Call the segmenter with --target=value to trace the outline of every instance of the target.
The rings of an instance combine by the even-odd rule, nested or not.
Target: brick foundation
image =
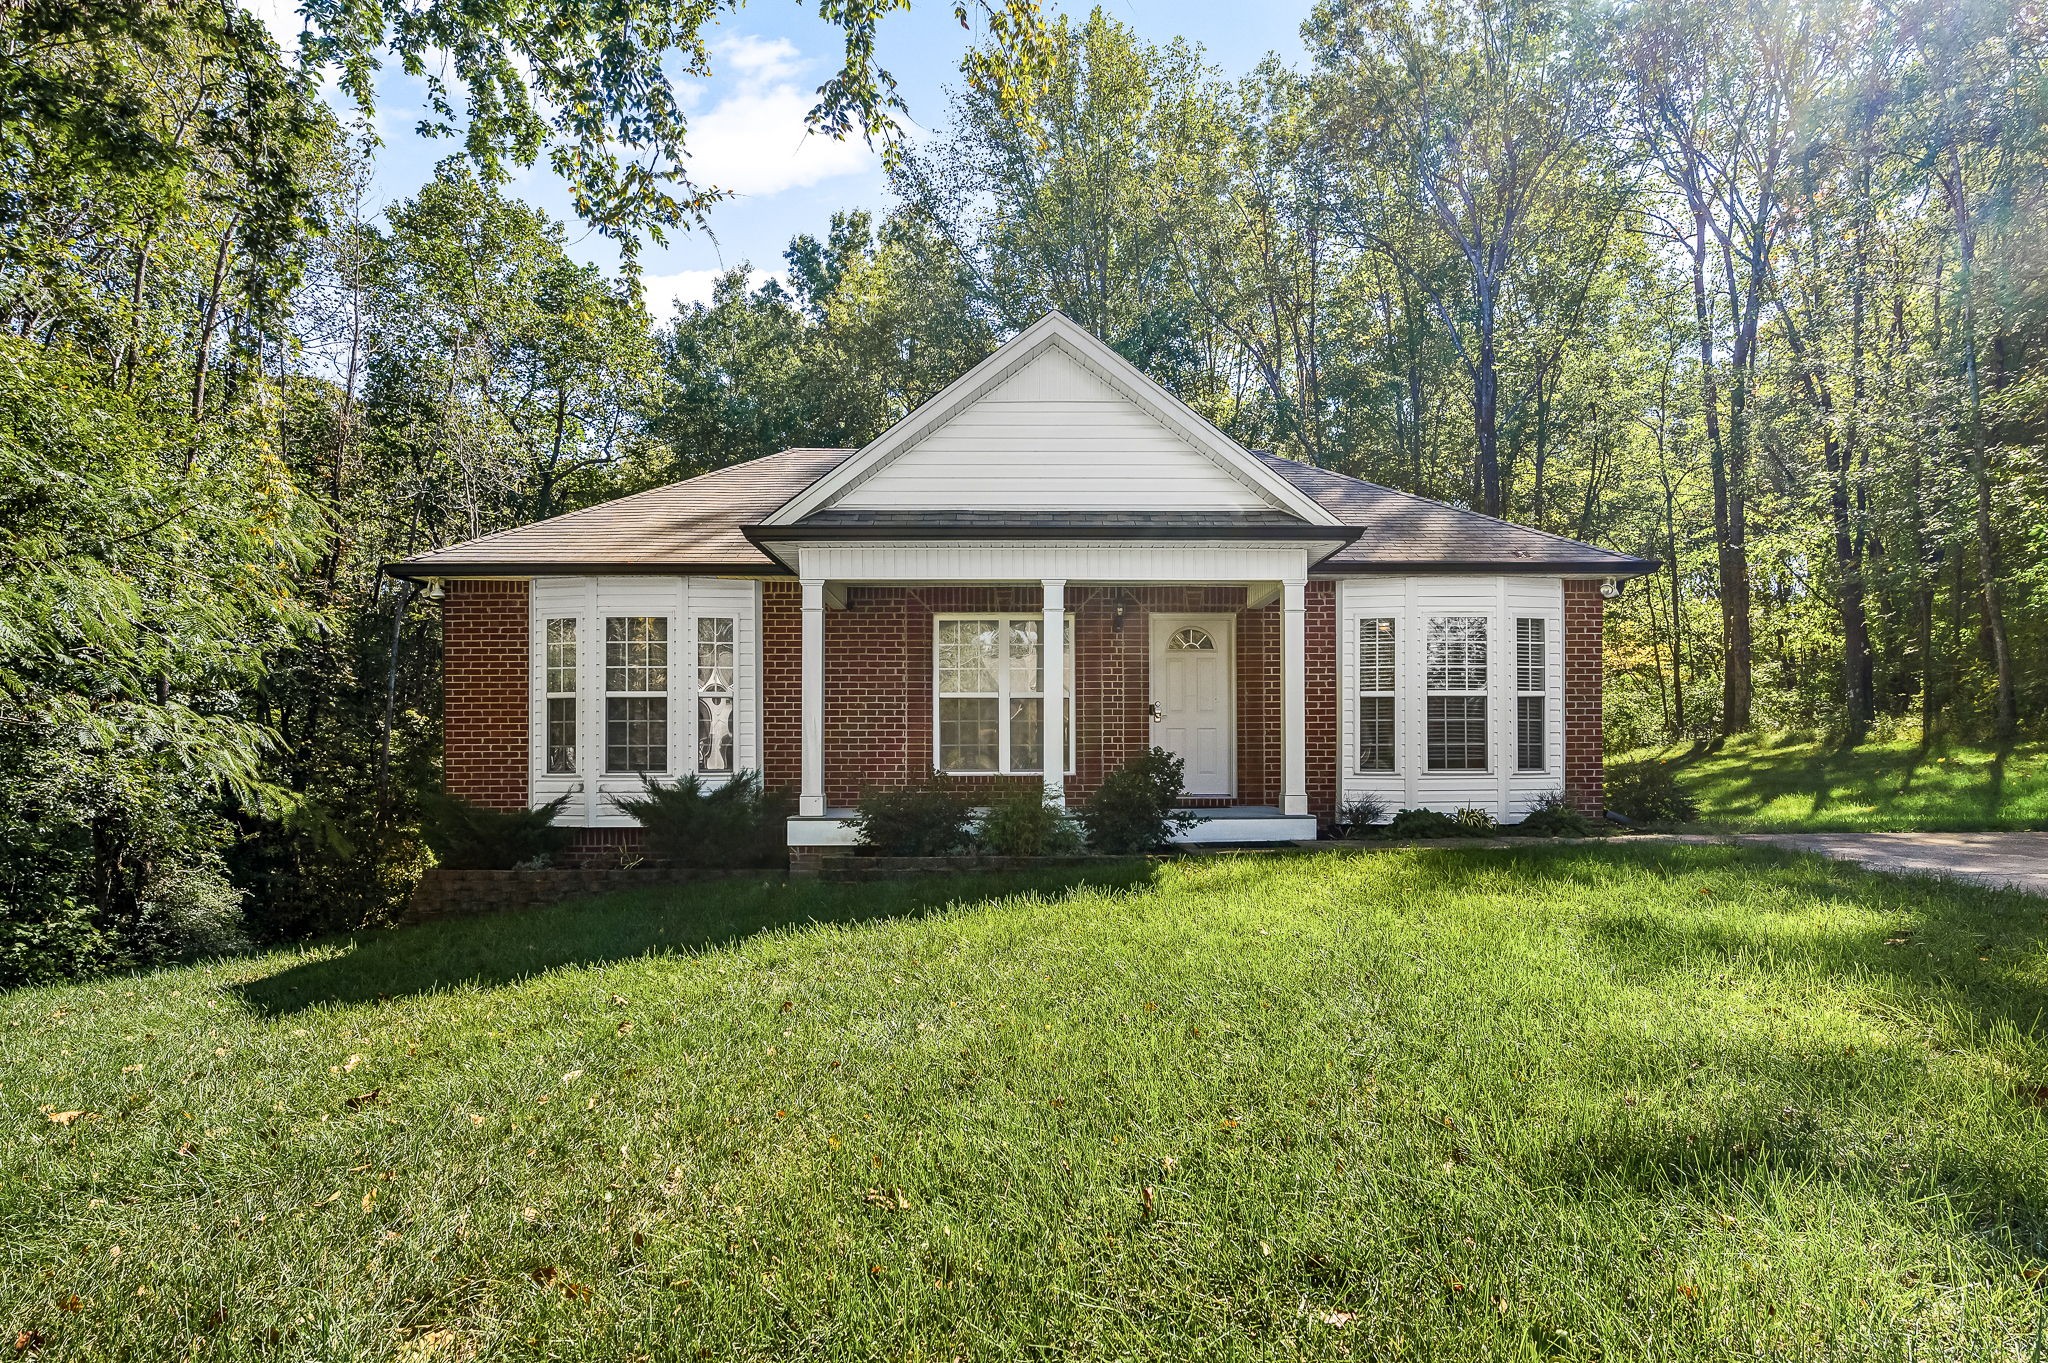
[[[529,630],[528,585],[524,580],[455,579],[446,582],[442,605],[443,671],[444,782],[449,793],[487,808],[521,810],[528,804],[528,652]]]
[[[1564,789],[1567,800],[1580,812],[1597,819],[1604,813],[1603,687],[1604,683],[1604,601],[1595,580],[1567,580],[1564,584]]]

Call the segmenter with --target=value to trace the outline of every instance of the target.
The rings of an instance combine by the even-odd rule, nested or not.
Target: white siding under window
[[[537,807],[565,794],[571,796],[558,821],[577,826],[630,826],[632,821],[611,802],[614,796],[640,794],[644,777],[667,781],[692,771],[713,782],[760,765],[759,583],[735,579],[639,577],[552,577],[531,582],[531,802]]]
[[[1444,575],[1347,577],[1338,584],[1338,638],[1340,751],[1346,755],[1340,777],[1340,799],[1374,795],[1391,810],[1421,806],[1448,812],[1467,807],[1484,808],[1504,822],[1521,818],[1539,797],[1562,786],[1562,581],[1558,578]],[[1391,711],[1392,764],[1374,766],[1382,716]],[[1393,685],[1387,686],[1385,662],[1390,654]],[[1527,764],[1540,750],[1540,768]]]

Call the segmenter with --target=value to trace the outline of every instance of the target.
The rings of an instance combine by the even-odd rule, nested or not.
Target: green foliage
[[[978,820],[974,838],[981,849],[999,856],[1049,856],[1072,855],[1084,850],[1086,843],[1082,828],[1064,808],[1047,803],[1040,792],[1023,792],[994,802]]]
[[[1697,804],[1679,782],[1673,764],[1653,759],[1644,759],[1611,766],[1605,776],[1605,800],[1608,808],[1634,822],[1645,824],[1671,824],[1692,822],[1700,816]]]
[[[1504,831],[1520,835],[1554,837],[1583,837],[1595,833],[1593,823],[1568,802],[1561,792],[1550,792],[1541,797],[1520,822]]]
[[[765,790],[759,772],[743,771],[708,789],[697,774],[689,773],[666,785],[647,777],[642,797],[613,797],[613,804],[637,820],[645,831],[645,849],[652,858],[672,866],[691,868],[773,867],[787,864],[787,822],[794,804],[785,792]]]
[[[553,823],[556,816],[569,800],[567,794],[535,809],[511,811],[494,810],[446,793],[430,792],[421,798],[425,816],[422,834],[443,868],[455,870],[498,870],[546,867],[571,844],[574,830]]]
[[[1397,811],[1385,830],[1389,838],[1414,838],[1419,839],[1463,836],[1467,832],[1457,817],[1429,809],[1414,808]]]
[[[1374,836],[1377,826],[1388,819],[1388,811],[1384,801],[1375,795],[1356,796],[1340,805],[1337,822],[1342,837],[1357,838]]]
[[[1184,760],[1156,746],[1113,769],[1090,796],[1080,816],[1091,851],[1120,855],[1149,853],[1165,848],[1173,836],[1193,825],[1196,815],[1177,808],[1183,788]]]
[[[864,791],[851,822],[864,849],[880,855],[913,857],[953,855],[968,849],[973,837],[974,802],[936,773],[921,786]]]
[[[1481,836],[1493,833],[1497,826],[1491,812],[1484,808],[1472,807],[1465,807],[1459,809],[1453,817],[1461,833],[1473,836]]]

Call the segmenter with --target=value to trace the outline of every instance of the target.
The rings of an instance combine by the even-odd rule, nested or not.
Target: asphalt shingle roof
[[[793,449],[530,525],[506,530],[403,560],[390,568],[403,577],[564,573],[780,573],[785,570],[747,537],[747,530],[855,452],[841,449]],[[1317,571],[1393,571],[1588,572],[1626,575],[1650,570],[1654,563],[1268,454],[1259,454],[1263,462],[1359,534],[1356,539],[1316,565]],[[1181,515],[1135,509],[1108,517],[1056,512],[958,512],[924,513],[825,511],[805,520],[790,537],[801,538],[804,530],[896,529],[921,533],[1108,529],[1254,532],[1265,516],[1201,515],[1198,524]],[[1303,523],[1280,515],[1273,528],[1296,531]]]

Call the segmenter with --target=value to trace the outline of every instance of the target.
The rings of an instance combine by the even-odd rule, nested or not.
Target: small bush
[[[1386,820],[1388,813],[1384,801],[1374,795],[1361,795],[1343,804],[1339,809],[1337,823],[1340,836],[1353,839],[1371,836],[1376,826]]]
[[[1650,824],[1684,823],[1697,820],[1699,813],[1696,801],[1678,784],[1674,769],[1668,764],[1651,759],[1621,764],[1609,770],[1606,777],[1606,802],[1609,808],[1635,822]]]
[[[1433,810],[1417,808],[1397,811],[1387,828],[1388,836],[1396,838],[1431,838],[1461,836],[1465,831],[1455,817]]]
[[[1473,807],[1465,807],[1458,810],[1453,817],[1460,833],[1466,836],[1483,836],[1492,834],[1497,831],[1497,823],[1489,810]]]
[[[948,856],[965,850],[970,845],[974,809],[970,801],[936,775],[921,786],[864,792],[852,822],[864,849],[888,856]]]
[[[1194,814],[1175,809],[1181,797],[1184,761],[1163,749],[1155,747],[1112,770],[1089,799],[1081,815],[1089,846],[1097,852],[1116,855],[1144,854],[1164,847],[1172,836],[1195,823]]]
[[[674,867],[716,869],[780,866],[787,861],[787,820],[794,806],[785,792],[765,790],[759,772],[743,771],[708,789],[696,774],[687,774],[668,786],[647,778],[643,797],[613,797],[613,803],[643,826],[647,854]]]
[[[1556,836],[1579,837],[1590,835],[1595,831],[1591,821],[1569,804],[1561,792],[1549,792],[1542,796],[1521,822],[1508,831],[1522,835],[1552,837]]]
[[[1045,856],[1072,855],[1085,850],[1083,830],[1063,808],[1048,804],[1038,792],[1020,794],[997,802],[981,817],[975,836],[983,851],[1004,856]]]
[[[537,809],[508,812],[489,809],[449,794],[429,792],[423,795],[423,836],[443,868],[478,870],[550,865],[554,857],[566,849],[574,835],[574,830],[556,826],[552,820],[569,798],[567,794]]]

